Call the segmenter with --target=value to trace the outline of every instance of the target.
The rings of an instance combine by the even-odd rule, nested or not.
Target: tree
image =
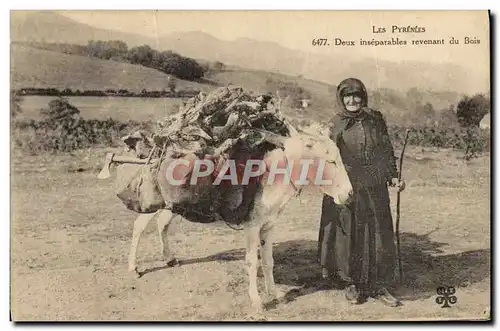
[[[168,87],[170,91],[170,92],[174,93],[176,89],[177,83],[174,77],[169,77],[168,82]]]
[[[155,52],[149,45],[144,45],[136,47],[130,49],[127,54],[127,58],[129,59],[132,64],[139,64],[147,67],[151,67],[152,66],[153,58],[157,59],[157,55],[155,55],[156,50]]]
[[[288,82],[277,79],[275,80],[269,76],[266,80],[266,90],[273,94],[276,90],[280,95],[280,96],[287,100],[284,104],[295,109],[302,108],[302,99],[311,99],[312,97],[311,93],[305,89],[295,82]]]
[[[99,40],[90,40],[87,45],[87,54],[92,57],[96,57],[102,59],[118,59],[125,58],[128,51],[128,47],[126,43],[122,41],[118,40],[103,41]]]
[[[431,103],[427,102],[427,104],[426,102],[422,108],[422,114],[428,117],[434,117],[435,115],[435,111],[433,105]]]
[[[217,72],[220,72],[225,70],[225,64],[221,62],[217,61],[213,64],[213,70]]]
[[[454,109],[454,105],[452,103],[448,108],[444,109],[439,112],[440,116],[440,117],[439,121],[442,126],[447,127],[456,127],[458,123],[456,114]]]
[[[107,42],[107,45],[108,43],[110,49],[111,49],[118,55],[125,55],[128,51],[128,47],[126,43],[120,40],[112,40]]]
[[[471,97],[466,95],[461,99],[456,108],[456,115],[459,122],[462,127],[479,127],[480,121],[486,114],[490,112],[490,100],[483,95],[485,94],[477,94]]]
[[[456,108],[456,114],[458,121],[461,126],[466,128],[466,134],[465,141],[467,146],[466,149],[466,159],[468,160],[478,155],[480,150],[480,144],[479,125],[481,120],[490,110],[490,100],[482,94],[477,94],[471,97],[466,95],[461,99]]]
[[[173,75],[181,79],[194,80],[203,77],[205,70],[202,66],[197,63],[194,59],[188,58],[172,52],[162,52],[163,58],[162,64],[161,68],[156,68],[170,75]]]
[[[79,109],[69,103],[67,99],[61,97],[50,101],[48,105],[49,106],[48,110],[47,108],[41,109],[41,113],[44,118],[49,121],[58,121],[73,118],[79,115],[80,111]]]
[[[419,105],[421,104],[423,100],[423,96],[421,92],[420,92],[418,88],[412,87],[414,88],[410,88],[406,93],[406,97],[408,101],[414,105]]]
[[[11,118],[14,118],[21,113],[22,110],[20,104],[22,100],[17,91],[13,90],[11,90],[10,93],[10,104]]]

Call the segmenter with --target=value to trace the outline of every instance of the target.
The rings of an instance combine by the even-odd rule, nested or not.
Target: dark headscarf
[[[339,110],[339,115],[343,118],[348,118],[356,120],[361,120],[366,113],[365,109],[368,103],[368,95],[366,89],[364,85],[359,79],[353,78],[349,78],[344,80],[338,85],[336,95],[337,103]],[[355,94],[359,95],[362,99],[362,106],[360,110],[356,112],[351,112],[347,110],[344,103],[342,98],[348,94]]]

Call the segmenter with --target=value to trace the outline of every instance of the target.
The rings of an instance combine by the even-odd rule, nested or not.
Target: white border
[[[469,10],[490,9],[494,8],[495,1],[478,0],[472,1],[454,1],[451,7],[449,2],[429,1],[408,2],[380,0],[375,3],[367,1],[352,0],[342,4],[326,1],[311,0],[302,2],[296,1],[289,1],[285,2],[277,1],[272,2],[267,0],[252,0],[227,2],[223,0],[212,0],[209,6],[206,1],[198,0],[172,2],[166,5],[164,1],[107,1],[87,1],[79,3],[53,0],[40,2],[23,0],[25,1],[17,1],[7,8],[12,9],[58,9],[67,10],[90,9],[155,9],[168,10],[191,9],[224,10],[246,10],[250,9],[261,10],[358,10],[380,10],[384,9],[389,10],[403,9],[410,10],[415,10],[419,9],[424,10]]]
[[[448,2],[428,1],[391,1],[379,0],[375,2],[363,1],[346,1],[342,2],[309,0],[300,2],[296,1],[272,2],[268,0],[234,1],[220,0],[207,2],[202,0],[181,0],[167,4],[163,1],[103,1],[88,0],[78,3],[67,1],[46,0],[42,1],[19,1],[2,2],[2,6],[7,5],[2,12],[2,36],[6,46],[2,54],[3,64],[1,68],[4,85],[0,91],[4,101],[4,109],[0,114],[6,118],[0,122],[4,127],[0,155],[8,156],[10,152],[9,135],[9,98],[8,94],[9,80],[9,59],[10,53],[8,45],[9,41],[9,25],[10,10],[47,9],[161,9],[207,9],[216,10],[236,9],[246,10],[250,9],[261,10],[279,9],[326,10],[380,10],[384,9],[391,10],[401,9],[412,10],[439,10],[443,9],[472,10],[478,10],[491,9],[498,19],[498,1],[473,0]],[[1,209],[6,214],[1,223],[4,240],[0,240],[2,247],[1,251],[3,270],[1,277],[4,290],[2,293],[0,310],[2,323],[10,329],[14,326],[9,322],[10,280],[10,188],[8,184],[10,180],[10,158],[0,164],[6,180],[2,188],[2,196],[0,200],[5,207]],[[354,326],[333,324],[324,326],[338,330],[349,327],[356,329],[362,326]],[[412,327],[422,327],[429,330],[442,330],[443,325],[417,325]],[[182,330],[187,326],[157,325],[161,327],[167,327],[171,330]],[[390,325],[378,325],[370,324],[365,327],[379,327],[386,328]],[[134,329],[144,329],[148,326],[133,325]],[[496,34],[492,44],[498,44],[498,34]],[[93,326],[97,330],[105,330],[105,326]],[[499,96],[497,84],[493,95]],[[391,327],[400,328],[407,325],[391,325]],[[69,329],[71,326],[59,326],[60,329]],[[498,224],[494,235],[498,237]],[[496,128],[498,117],[492,127]],[[496,199],[492,206],[498,205]],[[498,278],[498,271],[494,270],[495,274]],[[51,328],[53,325],[48,325],[44,328]],[[499,263],[492,263],[492,268]],[[299,328],[307,328],[308,326],[303,325]],[[230,325],[229,328],[240,326]],[[494,141],[495,147],[499,141]],[[203,325],[196,328],[207,327]],[[221,326],[216,324],[215,328]]]

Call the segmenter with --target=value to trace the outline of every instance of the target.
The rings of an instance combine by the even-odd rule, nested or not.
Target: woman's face
[[[355,112],[362,108],[362,98],[358,95],[352,94],[348,94],[343,97],[343,102],[345,106],[348,111]]]

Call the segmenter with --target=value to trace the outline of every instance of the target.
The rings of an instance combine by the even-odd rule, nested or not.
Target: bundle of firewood
[[[220,172],[227,159],[242,161],[255,157],[260,157],[282,143],[281,136],[290,136],[298,131],[286,120],[280,111],[280,101],[267,94],[255,95],[245,92],[241,87],[223,87],[215,90],[208,94],[202,93],[188,100],[177,113],[158,122],[158,127],[151,135],[140,130],[122,138],[123,142],[134,155],[119,156],[109,153],[99,178],[108,178],[110,163],[132,163],[137,166],[120,167],[121,171],[117,176],[118,188],[117,195],[129,209],[139,212],[152,212],[164,207],[162,194],[157,182],[161,161],[189,155],[189,160],[194,160],[193,155],[200,158],[213,157],[217,165],[216,172]],[[236,201],[235,194],[240,194],[243,202],[243,188],[239,188],[235,191],[226,187],[226,191],[216,191],[227,200],[222,201],[211,195],[211,206]],[[224,212],[224,219],[242,220],[240,213],[248,211],[244,207],[237,212]],[[206,216],[206,210],[194,214]],[[192,212],[194,207],[190,207]]]
[[[246,141],[251,146],[259,144],[263,140],[262,135],[256,134],[256,129],[262,129],[283,136],[289,136],[294,129],[284,117],[280,111],[280,101],[267,94],[255,95],[245,92],[241,87],[221,87],[207,94],[203,92],[187,101],[177,113],[158,122],[159,128],[153,136],[154,144],[163,150],[167,148],[178,152],[209,153],[220,154],[228,150],[241,140]]]

